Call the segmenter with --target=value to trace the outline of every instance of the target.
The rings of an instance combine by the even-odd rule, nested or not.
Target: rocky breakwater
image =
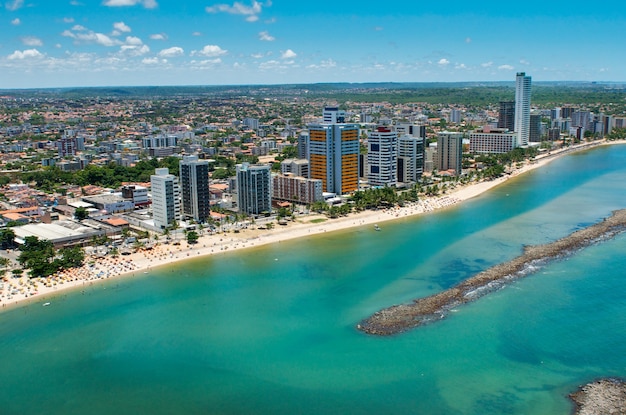
[[[551,261],[569,256],[581,249],[599,241],[609,239],[626,230],[626,209],[614,211],[611,216],[598,223],[576,231],[571,234],[552,243],[535,246],[529,246],[525,248],[523,254],[507,262],[496,265],[470,278],[447,290],[425,298],[417,299],[408,304],[396,305],[379,311],[357,325],[358,329],[366,333],[376,335],[393,335],[424,324],[442,319],[448,314],[449,310],[461,304],[467,303],[499,288],[508,281],[528,275]]]
[[[575,392],[569,395],[576,407],[575,414],[580,415],[596,415],[601,414],[622,415],[626,415],[626,382],[616,379],[602,379],[585,385],[581,387]]]

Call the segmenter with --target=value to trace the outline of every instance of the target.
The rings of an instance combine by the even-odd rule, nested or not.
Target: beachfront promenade
[[[113,278],[130,277],[151,272],[155,267],[167,267],[177,262],[209,255],[217,255],[243,249],[360,226],[370,226],[390,220],[398,219],[431,212],[451,206],[479,195],[513,177],[542,166],[561,155],[599,145],[599,141],[579,145],[539,156],[534,160],[497,179],[460,186],[441,196],[422,198],[418,202],[385,210],[365,211],[334,219],[328,219],[322,215],[314,214],[298,216],[296,220],[285,225],[277,225],[272,229],[246,229],[236,233],[202,234],[197,243],[190,245],[185,241],[181,241],[179,245],[159,243],[150,249],[141,249],[128,255],[120,255],[116,257],[87,255],[83,267],[67,270],[47,278],[30,278],[25,274],[19,278],[10,277],[8,272],[0,291],[0,303],[3,309],[22,304],[33,302],[51,302],[56,294],[67,289],[75,289]]]

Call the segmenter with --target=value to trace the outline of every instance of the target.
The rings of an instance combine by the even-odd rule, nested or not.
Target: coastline
[[[584,150],[602,145],[623,144],[623,141],[614,142],[599,141],[581,144],[538,156],[535,160],[515,169],[506,175],[494,180],[479,182],[456,188],[441,196],[421,198],[418,202],[385,210],[359,212],[335,219],[329,219],[322,215],[298,216],[295,222],[289,222],[287,226],[276,225],[272,230],[247,229],[237,233],[225,233],[201,236],[196,244],[188,245],[186,241],[180,241],[180,245],[158,243],[155,247],[116,257],[97,257],[86,255],[85,264],[81,268],[66,270],[52,277],[31,279],[25,275],[20,278],[13,278],[7,274],[6,281],[0,290],[0,311],[36,303],[44,305],[51,303],[55,297],[61,294],[112,279],[131,277],[138,274],[148,274],[155,268],[160,268],[194,258],[200,258],[314,235],[384,222],[428,213],[449,207],[480,195],[512,178],[541,167],[563,155]]]

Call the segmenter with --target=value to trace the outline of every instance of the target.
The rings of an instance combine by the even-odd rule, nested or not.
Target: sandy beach
[[[295,239],[360,226],[371,226],[388,221],[427,213],[446,208],[477,196],[497,186],[514,177],[545,165],[561,155],[608,143],[600,142],[582,144],[538,156],[534,161],[530,162],[495,180],[485,181],[455,188],[440,196],[421,198],[418,202],[391,209],[353,213],[348,216],[335,219],[327,219],[323,214],[296,215],[296,220],[283,226],[277,224],[271,229],[245,229],[237,233],[233,232],[201,235],[197,243],[192,245],[183,240],[177,245],[160,242],[150,249],[143,249],[128,255],[98,257],[86,254],[85,263],[82,267],[68,270],[47,278],[29,278],[25,272],[21,278],[13,278],[7,271],[0,293],[0,302],[3,310],[30,303],[38,303],[45,305],[53,302],[56,295],[70,289],[80,289],[112,278],[131,277],[152,272],[154,268],[166,266],[181,261]]]

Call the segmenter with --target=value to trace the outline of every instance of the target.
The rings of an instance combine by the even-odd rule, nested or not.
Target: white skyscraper
[[[370,186],[375,187],[396,186],[397,182],[397,146],[398,139],[396,131],[392,131],[391,127],[379,126],[376,130],[371,132],[368,139],[368,152],[367,157],[368,173],[367,175]]]
[[[175,175],[169,174],[168,168],[159,168],[155,170],[155,174],[151,176],[151,184],[152,204],[153,218],[156,228],[164,229],[171,225],[174,221],[179,221],[181,216],[180,195],[178,180]]]
[[[516,80],[515,105],[515,111],[514,128],[517,135],[517,146],[527,146],[529,141],[530,129],[530,114],[531,92],[531,77],[526,75],[523,71],[522,73],[517,73]]]

